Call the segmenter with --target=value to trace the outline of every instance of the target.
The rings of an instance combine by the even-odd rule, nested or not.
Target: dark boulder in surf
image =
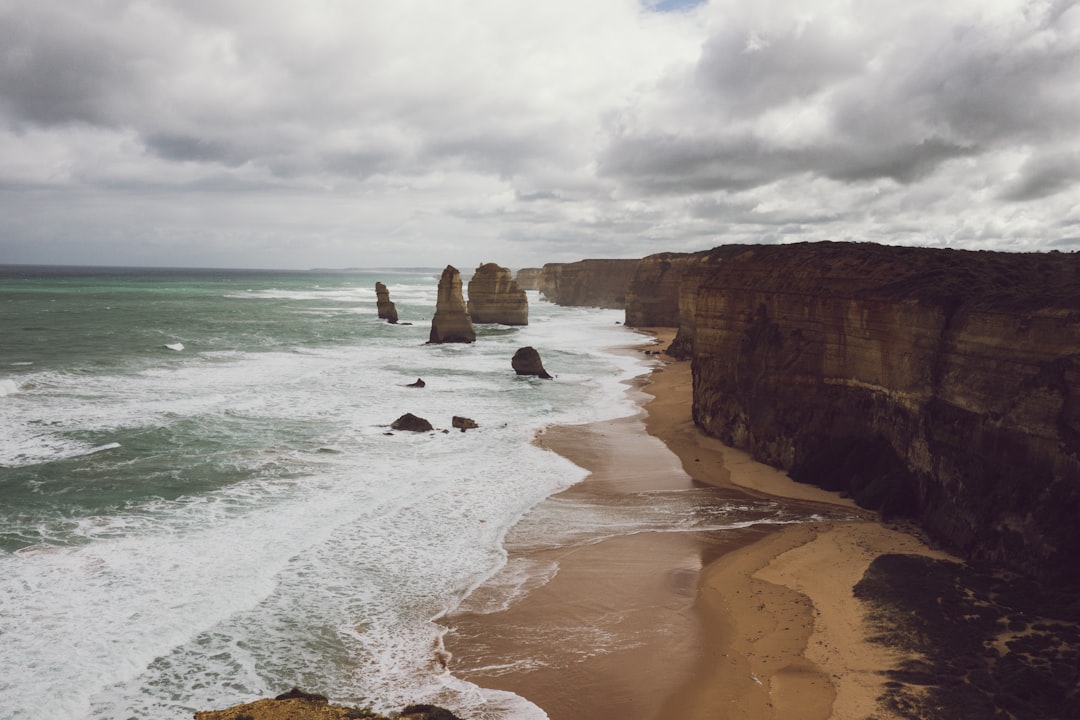
[[[413,432],[425,432],[432,431],[433,427],[429,421],[423,418],[414,415],[410,413],[406,413],[393,422],[390,427],[394,430],[408,431]]]
[[[543,366],[539,353],[532,346],[527,346],[517,350],[512,359],[512,366],[517,375],[528,375],[535,376],[545,379],[552,379],[551,375],[547,373]]]
[[[415,388],[424,388],[426,385],[425,381],[421,378],[419,378],[414,382],[406,385],[406,387]]]
[[[452,425],[454,428],[458,428],[463,432],[469,429],[475,429],[479,427],[475,421],[469,418],[461,416],[453,416],[452,421]]]

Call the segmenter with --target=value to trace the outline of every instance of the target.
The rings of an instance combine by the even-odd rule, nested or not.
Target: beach
[[[606,538],[588,545],[530,551],[528,561],[557,569],[548,581],[497,612],[472,612],[469,602],[445,620],[454,673],[479,685],[514,692],[539,705],[554,720],[601,717],[653,720],[672,718],[843,718],[890,717],[876,703],[884,688],[884,672],[904,659],[899,652],[869,641],[865,613],[851,590],[874,558],[885,553],[907,553],[949,559],[906,532],[890,527],[839,495],[793,482],[783,473],[701,434],[691,421],[691,366],[666,357],[629,392],[639,393],[643,412],[636,416],[584,426],[548,428],[536,441],[589,471],[589,478],[555,498],[610,502],[622,494],[708,488],[717,503],[778,501],[808,520],[789,523],[761,523],[721,531],[637,533]],[[661,348],[670,342],[672,330],[653,329]]]

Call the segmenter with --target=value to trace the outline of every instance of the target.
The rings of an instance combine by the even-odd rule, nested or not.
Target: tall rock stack
[[[442,273],[438,286],[437,303],[429,338],[429,343],[470,343],[475,341],[476,334],[462,294],[462,284],[460,272],[449,264]]]
[[[528,325],[528,303],[525,293],[511,275],[509,270],[494,263],[484,263],[479,266],[468,284],[468,312],[474,323],[498,323],[508,325]]]
[[[396,324],[398,321],[398,316],[395,305],[389,298],[389,294],[388,290],[384,284],[376,281],[375,290],[377,298],[377,306],[378,318],[387,320],[390,324]]]

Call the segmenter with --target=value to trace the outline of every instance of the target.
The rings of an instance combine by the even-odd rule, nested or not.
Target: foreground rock
[[[390,427],[395,430],[414,432],[425,432],[432,431],[433,427],[429,421],[423,418],[414,415],[410,413],[406,413],[393,422]]]
[[[544,379],[552,379],[551,375],[547,373],[542,364],[539,353],[530,346],[518,349],[515,353],[512,359],[512,367],[515,371],[517,375],[536,376]]]
[[[1080,434],[1080,254],[1032,254],[973,252],[859,244],[821,243],[780,246],[738,246],[724,253],[695,291],[693,352],[693,418],[704,431],[788,471],[794,478],[849,492],[862,506],[917,517],[934,538],[968,558],[1000,563],[1054,583],[1080,583]]]
[[[424,388],[426,385],[425,381],[421,378],[417,378],[415,382],[407,384],[405,387],[416,388]]]
[[[494,263],[485,263],[480,265],[468,283],[468,298],[467,309],[473,323],[497,323],[507,325],[528,325],[528,301],[525,293],[513,278],[509,270]]]
[[[326,697],[307,693],[295,688],[289,692],[272,699],[264,699],[218,711],[203,711],[194,713],[195,720],[391,720],[391,716],[397,720],[462,720],[448,710],[428,705],[412,705],[403,709],[401,713],[387,716],[367,710],[330,704]]]
[[[476,334],[462,294],[462,284],[460,272],[449,264],[442,273],[438,287],[436,310],[432,323],[429,339],[429,343],[470,343],[475,341]]]
[[[398,316],[395,305],[389,298],[389,292],[385,285],[380,282],[376,282],[375,288],[377,299],[377,311],[379,319],[384,319],[393,324],[398,323]]]
[[[634,259],[592,259],[569,263],[552,263],[544,264],[540,292],[549,301],[559,305],[624,309],[628,287],[639,260]]]

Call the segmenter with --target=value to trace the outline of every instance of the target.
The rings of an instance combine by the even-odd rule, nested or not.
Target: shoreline
[[[502,611],[484,614],[461,609],[446,618],[454,673],[481,686],[514,692],[539,705],[553,720],[600,717],[652,720],[667,718],[838,718],[891,717],[877,706],[886,679],[882,672],[903,660],[900,654],[868,641],[864,612],[850,590],[876,556],[892,551],[946,558],[908,534],[887,528],[847,498],[790,480],[782,471],[754,462],[748,455],[703,435],[692,422],[690,363],[664,358],[629,391],[641,393],[641,411],[635,416],[585,426],[547,428],[536,442],[591,472],[587,480],[553,497],[586,502],[638,492],[677,492],[708,487],[718,503],[750,499],[791,505],[813,519],[788,525],[755,525],[735,531],[650,532],[610,537],[585,546],[525,552],[526,559],[558,568],[550,579]],[[660,347],[667,347],[675,332],[669,328],[650,328]]]

